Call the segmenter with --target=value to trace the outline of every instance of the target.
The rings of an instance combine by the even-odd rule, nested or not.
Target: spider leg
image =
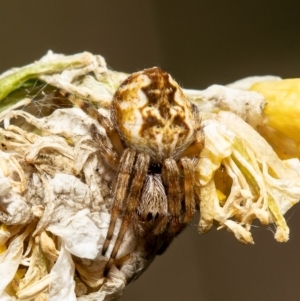
[[[195,211],[194,187],[194,165],[192,159],[185,157],[180,160],[180,161],[182,165],[184,174],[184,184],[185,206],[185,212],[182,223],[186,225],[190,222],[194,215]]]
[[[109,118],[106,117],[100,114],[93,106],[79,98],[78,98],[73,95],[72,94],[69,98],[70,101],[81,109],[89,116],[95,120],[105,129],[107,136],[111,142],[118,155],[121,156],[124,150],[124,148],[120,139],[117,131],[112,123]]]
[[[152,232],[157,236],[157,244],[155,252],[158,255],[160,255],[165,252],[165,251],[172,241],[175,236],[182,230],[181,213],[181,200],[180,177],[179,170],[176,162],[173,158],[169,158],[164,161],[162,172],[163,183],[166,187],[166,191],[168,203],[168,212],[169,216],[159,221],[158,222]]]
[[[176,161],[170,158],[165,160],[165,169],[167,185],[168,209],[169,215],[170,213],[171,218],[168,230],[169,233],[175,236],[181,229],[180,223],[181,209],[181,196],[180,181],[180,177],[178,167]]]
[[[90,131],[93,139],[96,143],[101,153],[105,158],[110,165],[114,168],[117,169],[119,164],[120,159],[117,153],[112,149],[110,145],[107,137],[103,135],[98,132],[96,127],[93,123],[90,128]]]
[[[114,227],[115,229],[115,224],[120,212],[123,208],[124,201],[126,197],[132,171],[132,167],[134,164],[136,153],[133,149],[125,149],[120,161],[119,168],[117,172],[117,178],[113,193],[113,204],[111,212],[111,217],[109,226],[106,238],[103,246],[102,253],[103,257],[107,250],[113,235]]]
[[[150,160],[149,155],[143,153],[139,153],[137,157],[136,161],[134,165],[132,183],[130,188],[128,197],[126,203],[127,203],[125,211],[117,238],[113,249],[108,262],[107,263],[104,272],[105,277],[113,264],[126,232],[130,224],[136,213],[137,208],[142,189],[147,173]]]

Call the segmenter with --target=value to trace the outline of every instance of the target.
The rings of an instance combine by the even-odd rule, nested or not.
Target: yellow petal
[[[296,155],[300,156],[299,146],[300,140],[299,132],[300,128],[300,79],[285,79],[287,80],[259,82],[254,84],[250,87],[250,90],[260,92],[266,99],[267,103],[264,110],[266,121],[265,126],[262,127],[262,132],[261,132],[277,151],[281,158],[290,158]]]

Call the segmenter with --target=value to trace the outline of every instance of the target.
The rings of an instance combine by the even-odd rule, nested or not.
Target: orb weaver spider
[[[196,210],[195,181],[195,168],[204,145],[203,132],[197,107],[186,98],[179,86],[168,73],[157,67],[153,67],[132,74],[120,85],[114,94],[110,109],[110,118],[103,116],[90,105],[79,99],[72,97],[71,101],[97,122],[104,128],[106,135],[99,133],[95,125],[91,126],[90,133],[101,153],[116,171],[114,187],[112,189],[112,202],[110,223],[102,251],[104,257],[111,242],[117,219],[122,220],[115,244],[108,260],[103,275],[107,275],[116,258],[126,232],[131,225],[136,236],[146,238],[153,249],[154,254],[162,254],[174,237],[179,234],[192,219]]]

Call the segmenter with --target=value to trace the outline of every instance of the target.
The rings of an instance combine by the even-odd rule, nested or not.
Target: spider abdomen
[[[127,147],[135,149],[139,151],[148,153],[151,158],[151,162],[160,162],[165,158],[178,156],[193,140],[196,129],[198,123],[195,119],[195,113],[192,108],[192,104],[188,101],[179,86],[168,73],[157,67],[153,67],[133,74],[126,79],[118,88],[113,98],[111,110],[111,118],[121,138]]]

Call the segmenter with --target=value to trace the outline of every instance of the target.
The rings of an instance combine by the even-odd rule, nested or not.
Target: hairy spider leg
[[[92,124],[90,128],[90,131],[93,139],[97,145],[101,153],[105,158],[108,163],[115,169],[117,169],[119,165],[120,159],[118,155],[111,146],[109,142],[107,137],[99,133],[95,125],[96,124]]]
[[[169,224],[168,231],[172,236],[177,234],[181,229],[180,223],[181,209],[181,200],[180,177],[179,170],[175,159],[169,158],[164,161],[164,170],[166,174],[167,186],[168,211],[171,217]]]
[[[83,101],[82,99],[78,98],[73,95],[72,94],[69,98],[70,101],[81,109],[89,116],[95,120],[104,128],[107,135],[118,155],[119,155],[120,158],[122,154],[124,150],[124,149],[123,145],[119,137],[119,135],[113,124],[110,120],[110,119],[100,114],[92,105],[88,103]]]
[[[102,255],[105,256],[107,250],[113,235],[114,227],[115,229],[115,224],[121,210],[123,210],[123,204],[126,197],[132,171],[134,164],[136,153],[133,149],[125,149],[120,161],[119,167],[117,172],[117,176],[116,183],[114,187],[112,204],[111,216],[107,234],[103,247],[102,251]]]
[[[190,222],[194,215],[195,211],[194,187],[194,165],[192,159],[185,157],[180,159],[180,161],[182,165],[184,174],[184,189],[185,201],[184,199],[185,205],[185,212],[183,220],[183,224],[186,225]]]
[[[139,153],[136,160],[132,173],[133,175],[130,189],[129,190],[128,198],[124,198],[122,202],[126,202],[125,210],[119,232],[113,249],[108,262],[107,263],[104,272],[105,277],[108,273],[108,272],[113,264],[118,252],[122,242],[125,234],[131,222],[135,217],[137,205],[140,198],[142,189],[147,173],[149,165],[150,159],[149,154]],[[135,152],[134,151],[130,149],[131,152]]]
[[[176,161],[173,159],[169,158],[164,161],[164,163],[162,171],[163,175],[163,181],[166,187],[167,192],[168,208],[168,213],[169,215],[157,223],[154,228],[153,232],[157,237],[157,241],[156,254],[159,255],[163,254],[170,244],[175,236],[182,230],[181,215],[181,198],[180,177],[179,170]]]

